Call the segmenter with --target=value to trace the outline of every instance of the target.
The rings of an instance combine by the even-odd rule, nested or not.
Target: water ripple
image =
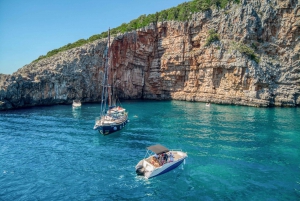
[[[118,132],[108,136],[102,136],[92,129],[95,118],[99,113],[99,104],[84,104],[80,110],[73,111],[70,106],[65,105],[0,112],[0,200],[162,200],[298,200],[300,196],[300,163],[300,127],[299,120],[300,112],[298,108],[256,108],[235,106],[213,105],[208,108],[202,103],[196,103],[176,101],[159,102],[155,101],[127,101],[122,105],[128,109],[130,122],[122,132]],[[188,157],[185,164],[164,175],[149,180],[136,176],[133,168],[139,160],[145,156],[145,147],[158,143],[188,152]]]

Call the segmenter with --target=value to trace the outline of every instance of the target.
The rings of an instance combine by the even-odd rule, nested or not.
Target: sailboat
[[[108,43],[104,53],[104,61],[105,67],[104,65],[103,81],[102,86],[101,103],[100,116],[96,118],[95,124],[94,126],[94,130],[98,130],[102,135],[107,135],[120,130],[124,128],[128,122],[128,114],[125,108],[123,108],[117,98],[115,90],[113,84],[112,75],[108,74],[111,72],[109,55],[110,53],[110,31],[108,31]]]

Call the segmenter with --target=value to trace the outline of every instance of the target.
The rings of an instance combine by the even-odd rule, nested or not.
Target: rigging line
[[[114,56],[113,58],[113,53],[112,51],[112,56],[111,56],[112,58],[110,66],[111,68],[112,85],[111,87],[112,91],[112,105],[116,105],[116,101],[115,96],[116,98],[116,91],[115,93],[116,89],[115,84],[116,70],[114,66],[113,67],[113,62]]]
[[[109,27],[108,38],[108,67],[107,67],[109,72],[107,73],[109,73],[108,80],[109,87],[108,90],[108,105],[109,107],[112,106],[112,92],[111,85],[113,84],[112,81],[112,77],[111,73],[112,74],[111,64],[110,51],[111,53],[110,42],[110,29]]]
[[[104,56],[105,60],[104,65],[104,74],[103,78],[104,78],[103,82],[102,93],[101,100],[102,98],[100,116],[104,116],[105,112],[106,112],[106,108],[108,92],[108,54],[109,48],[108,50],[109,45],[109,41],[108,39],[108,43],[106,47],[105,46]],[[109,33],[108,34],[109,36]]]

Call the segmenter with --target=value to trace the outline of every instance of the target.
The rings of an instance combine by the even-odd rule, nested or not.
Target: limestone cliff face
[[[172,21],[160,22],[138,30],[115,37],[112,41],[110,57],[112,69],[111,75],[117,89],[118,97],[126,99],[170,99],[192,101],[198,101],[255,106],[296,106],[300,104],[300,7],[297,0],[277,0],[273,1],[265,0],[242,0],[240,5],[228,5],[226,9],[214,10],[196,14],[187,22],[176,22]],[[85,102],[91,102],[100,101],[101,86],[103,71],[103,54],[107,41],[103,39],[59,54],[47,59],[24,66],[12,75],[0,75],[0,109],[7,109],[38,105],[56,104],[61,103],[66,104],[71,103],[73,99],[78,98]],[[219,34],[219,41],[212,42],[209,46],[205,45],[208,37],[208,33],[212,28]],[[242,51],[240,47],[246,45],[254,50],[259,61]]]
[[[102,55],[107,41],[98,41],[96,42],[79,48],[75,48],[52,57],[38,62],[27,65],[20,69],[11,76],[3,75],[0,78],[0,101],[0,109],[6,109],[40,105],[66,104],[77,98],[81,99],[85,102],[100,100],[101,82],[103,59]]]

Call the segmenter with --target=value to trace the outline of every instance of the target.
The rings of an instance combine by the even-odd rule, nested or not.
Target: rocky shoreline
[[[195,101],[263,107],[281,106],[296,107],[300,105],[300,7],[297,0],[275,1],[242,0],[240,5],[232,4],[221,10],[216,9],[202,13],[194,14],[192,18],[186,22],[165,21],[131,32],[119,35],[111,39],[111,52],[112,74],[119,98],[126,99],[146,99]],[[4,110],[42,105],[71,104],[73,99],[79,99],[83,102],[100,102],[101,85],[103,70],[103,54],[107,41],[102,39],[58,54],[31,64],[26,65],[11,75],[0,74],[0,110]],[[220,39],[206,46],[209,30],[215,30]],[[260,60],[256,61],[240,47],[250,48]]]

